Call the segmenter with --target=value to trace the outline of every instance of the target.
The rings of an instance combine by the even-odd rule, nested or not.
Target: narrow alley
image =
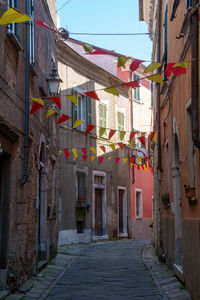
[[[166,265],[160,263],[155,255],[152,247],[148,240],[137,241],[127,240],[118,240],[116,241],[110,241],[86,244],[74,244],[60,247],[57,256],[37,277],[33,277],[30,281],[25,283],[20,289],[21,292],[8,296],[6,300],[34,300],[38,299],[59,300],[81,300],[85,299],[94,300],[127,299],[138,300],[142,299],[149,300],[166,299],[187,300],[191,299],[188,293]]]

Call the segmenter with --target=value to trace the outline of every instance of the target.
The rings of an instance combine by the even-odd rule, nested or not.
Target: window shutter
[[[87,123],[90,124],[92,123],[92,103],[91,98],[87,97],[86,99],[87,105]]]
[[[76,106],[72,103],[71,102],[72,112],[72,128],[74,124],[77,119],[77,106]],[[71,94],[76,94],[76,93],[72,88]]]

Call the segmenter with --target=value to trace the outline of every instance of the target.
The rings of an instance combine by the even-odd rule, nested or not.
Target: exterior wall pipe
[[[191,18],[191,28],[192,36],[191,40],[192,48],[192,70],[191,74],[192,78],[191,77],[192,85],[192,125],[193,131],[192,136],[194,144],[198,149],[200,149],[199,130],[199,76],[198,72],[199,68],[199,49],[198,45],[199,31],[199,23],[198,19],[199,17],[198,8],[197,8]],[[193,7],[194,7],[198,4],[198,0],[193,0]]]
[[[21,179],[21,184],[23,185],[27,182],[28,178],[28,154],[29,134],[29,73],[30,53],[30,21],[26,22],[26,56],[25,75],[25,127],[24,146],[24,176],[22,180]],[[26,14],[29,15],[29,2],[30,1],[26,0]]]

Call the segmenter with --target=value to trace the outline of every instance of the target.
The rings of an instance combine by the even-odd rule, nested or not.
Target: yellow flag
[[[140,169],[143,170],[143,168],[140,164]]]
[[[44,100],[40,98],[32,98],[33,101],[38,103],[44,106]]]
[[[119,92],[118,92],[117,88],[106,88],[108,89],[104,89],[104,91],[112,94],[116,96],[119,96]]]
[[[31,18],[25,14],[14,8],[10,8],[1,16],[0,21],[0,25],[3,25],[11,23],[16,23],[25,22],[31,20]]]
[[[142,159],[141,157],[138,157],[138,162],[141,163]]]
[[[109,157],[106,159],[111,160],[112,160],[112,157]]]
[[[130,146],[133,151],[134,146],[134,142],[132,140],[130,141],[129,142]]]
[[[92,53],[93,51],[93,46],[88,44],[83,44],[83,47],[85,51],[85,52],[89,53],[87,52]]]
[[[146,134],[147,132],[141,132],[141,136],[147,135]]]
[[[151,64],[147,66],[143,72],[144,73],[146,73],[154,71],[156,69],[161,67],[162,65],[162,63],[158,62],[151,62],[153,63],[149,63]]]
[[[116,151],[116,147],[115,144],[111,144],[110,146],[114,153]]]
[[[163,81],[160,75],[161,74],[156,74],[154,75],[153,75],[149,77],[148,78],[148,79],[156,82],[160,84],[163,84]]]
[[[73,103],[74,103],[75,106],[78,106],[78,97],[75,95],[66,95],[68,96],[64,96]]]
[[[123,140],[126,134],[126,131],[120,131],[120,140]]]
[[[76,148],[72,148],[72,152],[74,156],[74,158],[72,159],[76,160],[77,156],[78,158],[77,149]]]
[[[48,109],[46,116],[46,118],[47,118],[57,112],[53,109]]]
[[[59,150],[58,154],[59,153],[60,156],[62,154],[62,150]]]
[[[95,158],[95,156],[91,156],[90,160],[91,158],[91,163]]]
[[[132,169],[134,165],[134,164],[132,162],[130,165]]]
[[[187,68],[187,67],[189,63],[190,62],[179,62],[180,63],[176,63],[174,66],[174,67],[178,67]]]
[[[106,129],[107,128],[100,128],[99,131],[99,135],[100,137],[105,133]]]
[[[74,128],[78,127],[79,125],[83,123],[84,122],[80,120],[76,120],[73,127]]]
[[[96,148],[94,147],[90,147],[90,150],[94,153],[92,154],[96,155]]]
[[[118,59],[118,67],[123,66],[121,67],[125,67],[126,62],[130,59],[127,57],[120,56]]]
[[[124,165],[125,163],[126,165],[126,163],[128,159],[129,158],[123,158]]]
[[[154,143],[156,142],[156,134],[155,132],[153,139]]]

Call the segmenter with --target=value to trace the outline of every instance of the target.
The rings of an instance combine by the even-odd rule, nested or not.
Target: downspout
[[[200,150],[199,129],[199,76],[198,72],[199,68],[199,52],[198,54],[199,49],[198,45],[199,31],[199,22],[198,18],[199,18],[198,8],[197,8],[191,18],[191,29],[192,35],[191,39],[192,53],[192,71],[191,73],[192,91],[191,90],[192,95],[192,136],[195,147],[196,147]],[[198,0],[193,0],[193,8],[198,4]]]
[[[22,180],[21,179],[21,184],[23,185],[27,182],[28,178],[28,155],[29,135],[29,72],[30,52],[30,43],[29,45],[30,37],[30,21],[29,21],[27,22],[26,23],[26,56],[25,75],[25,127],[24,146],[24,176]],[[26,0],[26,14],[29,15],[29,2],[30,1]]]

